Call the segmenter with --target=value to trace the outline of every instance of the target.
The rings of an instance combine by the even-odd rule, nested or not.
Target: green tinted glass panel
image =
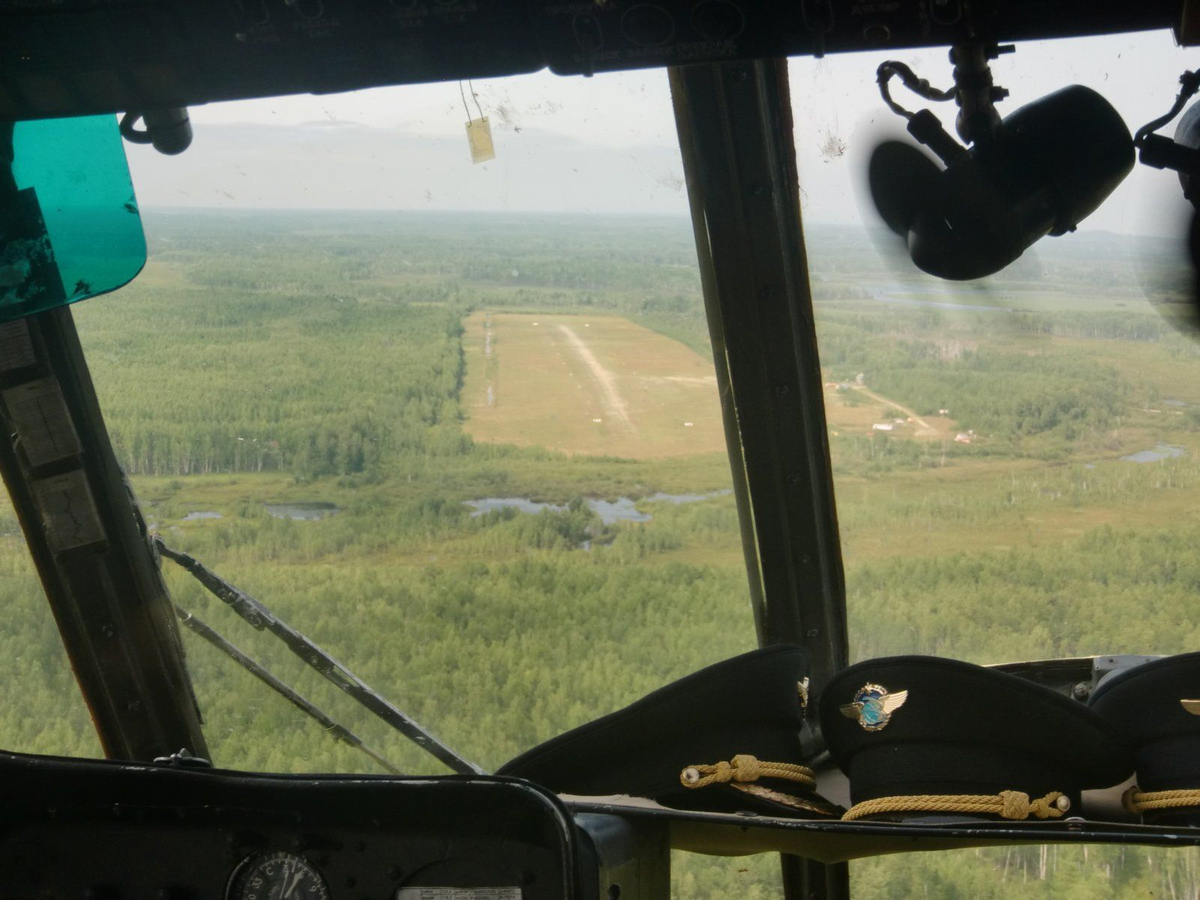
[[[113,115],[21,122],[11,126],[11,180],[3,169],[9,156],[4,134],[0,134],[0,322],[101,294],[125,285],[142,269],[146,258],[146,244],[117,122]]]

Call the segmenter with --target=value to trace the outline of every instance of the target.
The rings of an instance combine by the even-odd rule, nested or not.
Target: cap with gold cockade
[[[1137,786],[1125,794],[1124,801],[1127,809],[1156,824],[1200,824],[1200,653],[1190,653],[1157,660],[1115,673],[1102,681],[1089,700],[1089,706],[1115,728],[1129,743],[1135,759]]]
[[[1131,757],[1114,731],[1085,705],[1025,679],[959,661],[931,657],[907,656],[870,660],[841,671],[823,691],[819,705],[822,731],[836,764],[849,776],[852,806],[845,819],[973,818],[1020,820],[1056,819],[1079,814],[1080,791],[1120,783],[1132,769]]]

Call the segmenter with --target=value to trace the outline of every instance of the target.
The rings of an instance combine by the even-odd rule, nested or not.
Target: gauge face
[[[329,900],[328,888],[321,876],[311,864],[300,856],[283,851],[267,851],[248,856],[236,869],[230,882],[226,900]]]

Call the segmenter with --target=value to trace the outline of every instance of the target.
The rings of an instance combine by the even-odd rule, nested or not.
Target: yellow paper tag
[[[488,119],[486,116],[481,118],[468,121],[466,127],[472,162],[477,164],[491,160],[495,158],[495,151]]]

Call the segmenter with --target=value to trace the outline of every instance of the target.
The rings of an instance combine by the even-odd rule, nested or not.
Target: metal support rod
[[[261,602],[223,579],[191,556],[170,549],[157,537],[154,544],[161,555],[175,562],[190,573],[213,594],[257,630],[267,630],[278,638],[300,659],[368,710],[459,774],[485,774],[481,768],[458,755],[368,685],[316,643],[272,614]]]
[[[705,310],[721,409],[725,443],[730,460],[733,491],[741,534],[741,540],[752,609],[764,608],[764,592],[746,470],[730,372],[723,322],[717,304],[705,302]],[[716,286],[711,252],[707,241],[704,210],[700,192],[692,189],[689,182],[688,196],[703,297],[715,296]],[[675,112],[679,134],[691,134],[691,124],[686,105],[676,103]],[[668,73],[673,96],[680,91],[678,69],[669,69]]]
[[[175,605],[175,611],[180,621],[191,631],[236,662],[251,674],[279,694],[306,715],[318,722],[331,737],[361,751],[384,769],[397,776],[404,773],[367,745],[353,732],[335,721],[310,701],[246,654],[239,648],[192,613]]]
[[[1012,53],[1015,49],[1014,45],[999,46],[995,44],[970,43],[954,45],[949,53],[954,66],[954,94],[959,111],[956,121],[957,132],[964,142],[982,147],[992,141],[1002,121],[994,103],[1008,97],[1008,90],[994,85],[989,62],[1003,53]]]
[[[743,529],[751,528],[763,590],[753,608],[760,644],[797,643],[809,650],[814,697],[848,660],[844,583],[811,296],[801,222],[786,61],[770,60],[677,68],[671,71],[673,100],[710,321],[721,324],[713,340],[723,342],[739,439],[728,447],[735,479],[742,468],[749,499],[749,516],[743,515]],[[849,896],[847,867],[782,856],[785,895],[792,900],[843,900]]]
[[[850,900],[849,863],[823,863],[787,854],[781,854],[782,880],[786,900]]]
[[[804,645],[811,655],[814,694],[848,661],[845,593],[811,297],[803,239],[785,62],[765,61],[679,68],[671,73],[685,173],[693,204],[701,259],[712,261],[705,301],[722,323],[741,447],[732,449],[734,470],[744,461],[764,590],[764,603],[754,610],[761,644],[792,642]]]

